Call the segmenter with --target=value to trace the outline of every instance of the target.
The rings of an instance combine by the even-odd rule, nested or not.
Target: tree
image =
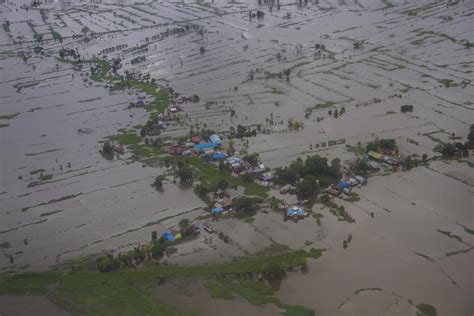
[[[217,184],[217,189],[219,189],[224,191],[225,190],[229,187],[229,182],[225,179],[221,179]]]
[[[387,150],[392,151],[396,149],[396,141],[393,139],[380,139],[379,144],[380,148]]]
[[[280,263],[272,261],[272,262],[263,265],[262,268],[262,273],[266,280],[277,280],[283,278],[285,274],[285,271],[283,267]]]
[[[230,166],[228,162],[221,160],[220,160],[218,165],[219,171],[224,172],[228,170]]]
[[[467,137],[468,139],[468,145],[470,149],[473,149],[474,147],[474,125],[473,123],[470,127],[470,131]]]
[[[192,98],[192,102],[197,103],[200,101],[200,97],[197,95],[193,95]]]
[[[322,204],[327,205],[331,202],[331,197],[327,194],[323,194],[322,196],[321,194],[320,200]]]
[[[366,174],[369,172],[370,168],[366,160],[361,159],[357,159],[355,167],[356,172],[362,174]]]
[[[156,177],[152,185],[152,187],[153,187],[157,190],[161,191],[163,188],[163,181],[164,177],[161,175],[160,175]]]
[[[252,153],[254,154],[250,154],[243,157],[243,159],[249,163],[250,165],[254,166],[254,167],[258,165],[259,159],[259,153]]]
[[[367,152],[372,151],[378,151],[378,144],[375,142],[369,142],[366,147],[366,150]]]
[[[105,158],[110,160],[113,159],[113,148],[110,143],[111,142],[105,142],[103,145],[102,150],[102,154],[104,157]]]
[[[186,166],[181,166],[183,167],[179,168],[176,175],[179,177],[181,185],[182,184],[192,184],[193,180],[193,173],[190,167]]]
[[[235,198],[234,201],[234,206],[237,212],[244,216],[247,215],[253,215],[258,208],[258,203],[262,202],[261,198],[256,197],[252,197],[242,196],[243,197]]]
[[[210,192],[210,188],[204,184],[200,183],[194,187],[194,191],[198,197],[202,198],[200,199],[204,199],[206,198],[208,193]]]
[[[91,31],[90,30],[87,26],[84,26],[81,30],[82,33],[84,33],[84,36],[87,36],[87,33]]]
[[[152,248],[151,252],[153,258],[158,259],[162,257],[166,248],[166,246],[162,243],[160,243],[154,242]]]
[[[98,270],[101,272],[110,272],[114,270],[114,260],[112,254],[108,253],[98,258],[96,262]]]
[[[340,180],[342,176],[341,169],[341,162],[339,158],[334,158],[336,159],[331,160],[331,165],[329,168],[328,172],[330,176],[334,179],[338,181]]]
[[[441,154],[442,152],[443,157],[448,158],[446,157],[451,157],[455,155],[457,150],[455,145],[450,143],[446,143],[448,144],[444,144],[441,149]]]
[[[307,199],[312,197],[320,191],[319,181],[315,177],[310,175],[311,176],[306,176],[297,186],[297,198],[300,200]]]
[[[180,220],[180,223],[179,221],[178,225],[180,228],[184,228],[184,229],[188,228],[190,223],[189,219],[185,219],[187,218]]]

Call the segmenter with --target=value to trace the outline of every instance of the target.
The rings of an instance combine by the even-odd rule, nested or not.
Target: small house
[[[174,240],[174,236],[169,232],[167,231],[163,233],[162,232],[161,237],[166,238],[164,239],[168,241],[172,241]]]
[[[377,171],[380,170],[380,166],[377,162],[369,160],[368,163],[369,167],[373,170]]]
[[[359,181],[356,179],[351,177],[351,179],[350,177],[347,181],[351,187],[355,186],[359,184]]]
[[[264,173],[260,175],[259,174],[259,179],[263,181],[267,181],[265,182],[272,181],[273,179],[273,174],[269,172],[265,172],[267,173]]]
[[[197,144],[193,146],[193,150],[196,151],[200,152],[198,151],[205,152],[207,150],[213,149],[218,144],[212,143],[200,143],[202,144]]]
[[[341,191],[336,189],[332,187],[330,187],[326,189],[325,192],[331,195],[336,197],[340,195],[341,195]]]
[[[211,143],[220,144],[221,142],[221,140],[217,134],[211,134],[209,138]]]
[[[337,185],[338,188],[342,190],[350,187],[350,184],[348,182],[344,181],[339,181]]]
[[[304,208],[300,206],[294,206],[287,209],[287,217],[291,218],[296,220],[304,217],[305,215]]]
[[[220,207],[216,207],[212,209],[211,212],[213,215],[217,215],[224,211],[224,208]]]
[[[286,185],[280,188],[280,194],[287,194],[290,190],[291,185],[289,184]]]
[[[220,152],[214,152],[210,157],[212,158],[210,159],[217,160],[222,159],[227,157],[228,156],[224,153]]]
[[[382,159],[382,155],[379,153],[372,151],[370,151],[367,153],[368,157],[369,157],[376,160],[380,160]]]
[[[359,184],[364,185],[362,184],[366,184],[367,181],[366,178],[365,178],[361,176],[358,175],[354,177],[356,178],[354,179],[358,180]]]
[[[390,165],[397,165],[400,163],[397,160],[392,157],[386,155],[384,156],[383,156],[382,160],[386,163]]]

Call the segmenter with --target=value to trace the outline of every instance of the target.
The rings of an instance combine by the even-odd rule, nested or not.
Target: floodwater
[[[454,135],[464,142],[473,118],[472,49],[464,48],[464,40],[473,43],[473,1],[447,6],[447,1],[407,1],[337,0],[309,1],[306,5],[282,1],[280,10],[253,1],[231,2],[221,0],[190,2],[105,1],[101,4],[43,4],[43,16],[39,10],[20,10],[27,0],[0,3],[2,24],[9,20],[9,30],[0,29],[0,246],[0,271],[41,270],[58,263],[107,250],[121,250],[150,238],[151,230],[163,231],[185,218],[193,219],[203,214],[204,203],[189,189],[184,190],[168,181],[162,194],[150,187],[154,177],[166,171],[131,162],[129,152],[122,160],[106,161],[98,154],[103,138],[145,123],[148,115],[141,109],[126,109],[141,93],[134,91],[109,92],[105,84],[85,82],[87,70],[77,71],[53,59],[60,47],[76,48],[85,59],[97,56],[103,49],[127,43],[130,49],[108,53],[107,58],[123,58],[122,72],[141,72],[187,96],[198,94],[201,102],[183,105],[188,120],[172,126],[165,135],[187,135],[190,127],[207,127],[223,133],[240,124],[261,129],[247,144],[237,140],[235,147],[258,153],[266,166],[279,167],[298,157],[316,153],[331,158],[349,159],[355,157],[343,144],[321,147],[324,142],[342,140],[351,146],[379,138],[396,138],[401,154],[434,155],[433,148]],[[282,301],[314,308],[319,314],[402,315],[415,313],[413,305],[420,302],[435,305],[441,315],[468,315],[473,313],[473,237],[463,227],[474,229],[472,163],[438,162],[411,171],[373,177],[360,191],[361,200],[355,203],[341,202],[356,220],[354,224],[339,221],[326,210],[320,227],[311,217],[297,223],[283,221],[279,213],[258,214],[252,223],[226,219],[215,223],[216,229],[225,231],[233,242],[227,244],[209,235],[179,246],[177,254],[165,260],[180,264],[218,262],[257,252],[274,241],[295,249],[307,247],[329,248],[320,259],[311,262],[308,275],[289,274],[279,291]],[[43,35],[44,56],[33,55],[25,62],[17,55],[22,51],[31,52],[35,32]],[[86,26],[100,36],[86,43],[73,38]],[[151,39],[173,27],[191,27],[181,34]],[[287,121],[290,117],[304,123],[304,129],[288,132]],[[264,10],[265,19],[249,19],[247,10]],[[413,104],[413,113],[400,113],[400,105]],[[345,114],[336,118],[327,112],[345,107]],[[291,67],[290,80],[275,74]],[[342,241],[351,233],[354,240],[343,250]],[[131,58],[146,56],[144,63],[131,65]],[[52,30],[61,34],[64,43],[52,40]],[[330,101],[330,108],[306,110]],[[148,43],[147,52],[130,50]],[[452,239],[438,230],[450,232],[463,240]],[[363,41],[362,49],[353,48],[354,40]],[[314,45],[326,45],[319,54]],[[194,27],[203,28],[203,36]]]
[[[44,297],[35,295],[27,296],[4,295],[0,296],[1,315],[10,316],[22,316],[37,315],[40,310],[42,315],[57,316],[68,316],[72,315],[67,311],[63,310],[54,304]]]

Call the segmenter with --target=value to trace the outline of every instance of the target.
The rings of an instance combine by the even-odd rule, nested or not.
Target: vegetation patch
[[[127,145],[134,145],[140,143],[142,139],[140,136],[133,132],[129,132],[131,133],[127,133],[116,135],[109,137],[110,140],[113,141],[119,142],[120,144]]]
[[[13,119],[20,115],[20,113],[12,113],[14,114],[10,114],[0,115],[0,119],[8,120]]]
[[[437,315],[437,311],[436,308],[431,305],[422,303],[418,304],[416,306],[418,310],[416,313],[417,316],[435,316]]]
[[[329,108],[334,106],[335,104],[334,102],[330,101],[325,101],[327,102],[317,104],[311,107],[305,109],[306,114],[307,113],[310,113],[315,110]]]
[[[77,309],[72,312],[85,314],[102,315],[182,315],[179,311],[154,299],[148,290],[156,286],[165,278],[193,276],[210,277],[220,279],[228,276],[229,291],[236,293],[247,299],[250,303],[259,305],[272,301],[288,311],[304,310],[309,312],[302,315],[312,315],[311,311],[300,307],[295,307],[287,310],[287,305],[279,303],[278,299],[273,296],[273,290],[262,281],[246,280],[241,281],[238,277],[250,273],[260,272],[265,265],[277,263],[283,268],[301,265],[309,258],[319,258],[323,250],[313,249],[309,251],[299,250],[268,257],[252,257],[216,265],[189,266],[157,265],[151,265],[142,269],[127,269],[116,272],[104,273],[75,271],[68,273],[52,272],[23,274],[12,276],[5,276],[0,279],[0,294],[10,294],[23,295],[28,294],[45,295],[54,283],[55,289],[48,294],[59,303]],[[210,285],[216,295],[224,295],[224,290],[214,285]],[[72,307],[70,301],[76,303]]]
[[[228,287],[221,283],[217,282],[207,282],[203,284],[205,288],[208,289],[209,293],[212,298],[217,298],[229,300],[234,298],[234,296],[232,292]]]
[[[244,181],[242,178],[232,176],[232,175],[221,171],[212,164],[209,163],[198,157],[170,156],[162,159],[165,164],[172,164],[177,166],[180,164],[184,164],[189,166],[193,169],[193,173],[195,173],[203,185],[213,187],[217,187],[219,183],[225,180],[229,185],[231,187],[235,188],[240,186],[244,188],[244,193],[248,195],[253,195],[263,197],[267,197],[268,188],[264,187],[253,182]]]
[[[76,194],[73,194],[60,197],[60,198],[53,199],[49,200],[51,201],[45,202],[28,207],[25,207],[20,210],[23,212],[30,210],[28,209],[35,208],[41,206],[47,205],[59,202],[70,199],[74,198],[83,194],[84,193],[80,193]]]
[[[438,229],[437,230],[437,231],[445,235],[450,238],[453,238],[459,241],[460,242],[464,243],[464,242],[461,237],[456,235],[449,231],[445,231]]]
[[[257,252],[257,255],[262,256],[271,256],[282,253],[286,252],[291,251],[291,248],[288,246],[283,244],[279,244],[275,242],[272,243],[272,244],[262,249],[261,251]]]
[[[363,289],[359,289],[353,293],[356,295],[362,292],[367,291],[382,291],[382,289],[380,288],[361,288]]]
[[[315,219],[318,226],[321,226],[321,220],[324,216],[324,215],[320,213],[317,213],[313,214],[313,216]]]

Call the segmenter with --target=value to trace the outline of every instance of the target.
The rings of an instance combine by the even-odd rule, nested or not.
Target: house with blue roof
[[[217,134],[212,134],[211,136],[210,134],[209,140],[210,138],[210,142],[218,144],[222,143],[221,142],[221,140]]]
[[[193,146],[193,150],[196,151],[204,151],[208,150],[213,149],[219,144],[213,143],[200,143],[202,144],[197,144]]]
[[[173,241],[175,239],[173,235],[169,232],[167,231],[163,233],[162,232],[161,237],[163,237],[168,241]]]
[[[305,215],[304,208],[301,206],[294,206],[287,209],[287,216],[294,219],[303,218]]]

